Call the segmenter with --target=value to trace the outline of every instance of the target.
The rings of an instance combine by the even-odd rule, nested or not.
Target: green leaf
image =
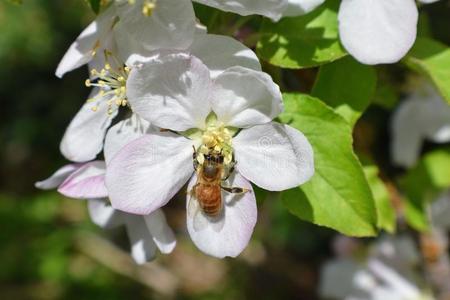
[[[316,81],[312,91],[312,95],[320,99],[330,106],[334,108],[336,112],[342,116],[353,127],[356,122],[368,106],[375,94],[377,78],[376,72],[373,67],[361,64],[349,56],[329,64],[325,65],[321,67]]]
[[[385,109],[390,110],[394,109],[397,104],[399,100],[399,96],[397,91],[396,90],[391,84],[378,81],[376,91],[374,96],[373,103]]]
[[[287,123],[301,131],[308,139],[314,150],[315,174],[311,180],[298,188],[292,189],[282,193],[282,200],[286,207],[295,215],[304,220],[320,225],[329,227],[351,236],[372,236],[376,234],[376,211],[373,197],[361,165],[354,153],[352,147],[352,138],[351,129],[347,122],[340,116],[318,99],[306,95],[292,94],[284,94],[285,112],[279,117],[282,122]]]
[[[264,21],[260,32],[261,36],[260,40],[257,45],[257,53],[263,59],[276,66],[287,68],[306,68],[321,65],[338,59],[346,55],[346,52],[340,43],[338,35],[338,30],[337,13],[340,1],[334,0],[327,0],[321,7],[306,15],[292,18],[284,18],[275,24],[269,20]]]
[[[418,38],[414,46],[405,59],[405,63],[410,67],[420,73],[421,73],[430,78],[445,100],[450,104],[450,48],[443,44],[434,40],[427,38]]]
[[[88,0],[89,3],[93,11],[97,14],[100,12],[101,2],[101,0]]]
[[[424,156],[417,166],[410,170],[400,182],[400,186],[405,193],[406,198],[405,209],[405,216],[408,223],[414,228],[418,230],[427,230],[429,226],[427,214],[427,204],[436,198],[439,192],[450,187],[450,148],[446,148],[433,151]]]
[[[364,171],[368,182],[372,192],[377,212],[377,227],[385,230],[390,233],[392,233],[395,231],[396,223],[396,216],[395,211],[391,203],[389,193],[383,181],[379,177],[379,172],[378,168],[374,165],[369,165],[364,167]]]

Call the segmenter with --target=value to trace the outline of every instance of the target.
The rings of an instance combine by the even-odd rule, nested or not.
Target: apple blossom
[[[372,299],[376,300],[387,299],[409,300],[432,299],[429,295],[423,293],[416,283],[413,280],[417,278],[415,267],[419,260],[417,250],[412,241],[406,236],[397,237],[391,236],[382,239],[375,243],[369,251],[369,255],[362,259],[356,254],[362,252],[348,253],[326,263],[321,270],[320,295],[327,298],[338,299]]]
[[[139,64],[151,58],[157,52],[150,52],[143,48],[124,33],[120,39],[121,43],[127,45],[119,56],[115,43],[109,42],[106,46],[111,49],[115,52],[105,52],[103,57],[98,56],[91,60],[91,76],[96,79],[86,81],[86,85],[94,87],[88,100],[76,115],[69,125],[61,142],[60,149],[64,156],[71,161],[81,162],[93,160],[102,149],[106,131],[118,113],[120,107],[128,107],[126,84],[129,72],[134,65]],[[239,42],[229,37],[200,33],[196,34],[194,41],[186,51],[201,58],[206,65],[214,72],[228,66],[241,65],[260,71],[260,64],[255,54]],[[105,63],[102,69],[98,70],[92,67],[101,65]],[[123,57],[123,62],[119,57]]]
[[[388,63],[395,63],[405,56],[412,46],[416,38],[418,17],[418,10],[414,0],[342,0],[339,9],[338,15],[340,40],[347,51],[355,58],[362,63],[370,65]],[[288,9],[282,14],[285,16],[295,16],[302,15],[311,11],[324,2],[323,0],[289,0]],[[439,0],[420,0],[419,2],[426,3],[431,3]]]
[[[240,194],[222,192],[223,212],[216,220],[194,211],[197,204],[188,207],[187,227],[194,242],[203,252],[217,257],[236,256],[245,248],[251,236],[257,215],[255,197],[249,180],[267,190],[278,191],[295,187],[307,181],[314,173],[313,155],[311,146],[303,134],[292,128],[272,121],[283,109],[279,88],[267,74],[251,69],[237,66],[225,69],[221,72],[211,72],[200,59],[185,53],[165,53],[132,70],[127,85],[129,100],[135,112],[152,124],[166,130],[159,132],[149,133],[123,147],[108,165],[106,182],[113,208],[137,214],[147,214],[163,206],[189,181],[189,191],[195,183],[194,165],[202,165],[211,151],[223,155],[224,168],[230,171],[230,178],[223,178],[224,186],[241,188],[248,191]],[[236,171],[232,171],[235,164]]]
[[[131,245],[131,254],[136,263],[141,264],[154,258],[158,249],[165,254],[171,253],[176,245],[175,237],[167,222],[163,212],[159,209],[147,215],[135,215],[116,210],[112,208],[107,198],[108,194],[104,184],[104,179],[106,164],[102,161],[94,161],[82,164],[69,164],[56,171],[50,178],[36,183],[36,187],[47,190],[57,188],[60,193],[66,196],[78,199],[87,199],[89,215],[93,223],[105,229],[121,226],[125,226]],[[150,127],[148,123],[135,115],[120,122],[109,130],[107,149],[108,157],[113,155],[125,143],[144,134]]]
[[[109,229],[124,225],[131,244],[131,254],[136,263],[142,264],[155,258],[157,249],[164,254],[168,254],[172,252],[176,245],[176,240],[172,229],[168,226],[165,215],[160,209],[146,216],[138,216],[126,213],[113,209],[107,199],[92,199],[88,201],[88,211],[92,222],[102,228]]]
[[[429,85],[416,91],[400,104],[393,116],[391,126],[392,137],[391,152],[391,156],[394,163],[400,166],[406,167],[410,167],[415,164],[420,153],[422,144],[426,139],[438,143],[445,143],[450,141],[450,108],[444,101],[440,95]]]
[[[127,0],[115,0],[90,24],[86,28],[69,48],[57,68],[56,75],[60,78],[66,73],[92,61],[94,57],[100,55],[100,60],[104,49],[111,51],[106,44],[115,43],[116,37],[126,33],[130,39],[134,39],[149,51],[160,49],[186,49],[192,43],[196,26],[194,11],[190,0],[166,0],[160,1],[150,10],[145,13],[142,8],[146,6],[146,0],[137,0],[132,3]],[[121,47],[128,47],[124,43]]]
[[[395,63],[405,56],[412,46],[416,38],[418,17],[418,10],[414,0],[367,0],[363,1],[355,0],[342,0],[338,13],[340,39],[347,51],[360,62],[366,64],[370,64]],[[428,3],[435,2],[438,0],[422,0],[419,2]]]

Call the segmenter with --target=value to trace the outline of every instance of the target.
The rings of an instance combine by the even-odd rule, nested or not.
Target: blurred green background
[[[84,202],[66,199],[55,192],[44,192],[34,189],[34,182],[47,177],[56,169],[66,163],[59,153],[59,142],[67,125],[84,101],[89,91],[84,85],[87,73],[84,68],[69,73],[61,80],[53,76],[56,66],[66,50],[79,33],[95,17],[83,0],[24,0],[21,6],[10,1],[0,0],[0,178],[0,299],[188,299],[316,299],[316,291],[320,263],[331,257],[330,241],[335,232],[305,223],[290,215],[275,198],[259,203],[259,220],[251,245],[238,259],[219,260],[207,257],[194,248],[185,231],[184,220],[184,206],[181,201],[173,201],[168,211],[169,221],[177,233],[179,243],[175,252],[168,256],[159,256],[155,262],[141,267],[136,266],[125,253],[128,248],[123,230],[102,232],[89,222]],[[426,10],[437,38],[449,45],[450,31],[445,29],[448,24],[449,9],[446,2],[431,6]],[[315,71],[288,72],[300,82],[307,82],[298,89],[307,90],[315,75]]]

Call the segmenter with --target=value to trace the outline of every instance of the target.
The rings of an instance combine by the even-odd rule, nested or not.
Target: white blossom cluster
[[[407,235],[400,235],[396,236],[384,236],[367,247],[363,246],[356,241],[342,236],[338,236],[335,243],[336,258],[325,263],[321,270],[319,293],[324,299],[355,300],[379,300],[383,299],[396,300],[430,300],[434,299],[426,288],[420,272],[420,255],[412,238]]]
[[[72,163],[61,168],[47,180],[36,183],[37,187],[44,189],[57,188],[62,195],[78,199],[88,199],[88,208],[92,221],[101,227],[108,228],[125,225],[130,240],[132,256],[138,264],[153,259],[158,248],[162,253],[170,253],[176,245],[176,239],[161,209],[181,190],[187,205],[187,229],[193,241],[201,251],[216,257],[238,256],[249,242],[257,219],[256,199],[250,181],[266,190],[279,191],[295,187],[307,181],[314,174],[313,151],[305,136],[293,128],[273,121],[283,110],[282,98],[279,88],[262,69],[254,52],[230,37],[208,34],[205,27],[197,23],[191,0],[141,0],[131,1],[117,0],[108,4],[94,22],[87,27],[70,47],[57,68],[57,77],[86,64],[89,68],[89,77],[85,85],[93,89],[89,98],[67,128],[60,146],[62,154]],[[253,13],[279,19],[286,6],[286,1],[259,1],[199,1],[205,4],[244,15]],[[207,214],[204,201],[214,201],[219,213]],[[203,182],[207,170],[218,172],[213,182]]]
[[[252,184],[269,191],[280,191],[299,186],[309,180],[314,173],[313,150],[305,136],[293,127],[273,121],[283,110],[282,96],[279,88],[269,75],[261,71],[261,66],[254,52],[231,37],[208,34],[207,29],[196,20],[192,0],[113,0],[104,2],[102,13],[79,35],[62,59],[56,71],[58,77],[83,65],[88,65],[89,77],[84,84],[92,89],[89,98],[73,119],[66,131],[60,145],[61,153],[72,163],[60,169],[48,179],[36,184],[41,189],[57,188],[64,196],[88,200],[89,213],[94,223],[106,228],[125,225],[130,239],[132,255],[136,262],[143,263],[153,258],[157,249],[164,253],[170,253],[176,245],[175,237],[161,209],[181,190],[186,199],[187,229],[195,245],[204,253],[220,258],[239,255],[249,242],[257,219],[257,209]],[[362,63],[372,64],[397,62],[410,49],[416,37],[417,7],[413,0],[342,0],[339,12],[339,29],[342,43],[349,53]],[[194,0],[202,4],[241,15],[261,15],[276,21],[283,17],[291,17],[309,13],[322,4],[325,0]]]

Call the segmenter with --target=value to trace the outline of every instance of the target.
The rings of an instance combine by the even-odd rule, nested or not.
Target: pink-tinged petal
[[[314,175],[314,164],[313,149],[305,136],[297,130],[287,125],[273,122],[269,124],[256,126],[247,129],[243,129],[233,140],[233,145],[237,162],[236,167],[241,174],[249,180],[262,188],[273,191],[279,191],[288,189],[299,186],[309,180]]]
[[[103,45],[104,40],[108,38],[108,34],[111,34],[111,30],[115,19],[115,11],[112,5],[111,7],[101,14],[81,33],[70,47],[59,64],[56,71],[56,76],[60,78],[66,73],[71,71],[91,61],[97,52]]]
[[[151,129],[150,124],[145,120],[141,118],[138,115],[134,114],[131,117],[118,123],[109,129],[107,133],[105,138],[104,151],[105,160],[108,165],[110,160],[117,154],[119,150],[132,141],[138,138],[143,136],[145,133],[149,133]]]
[[[106,176],[106,183],[111,201],[114,208],[127,212],[136,214],[147,215],[166,204],[181,188],[193,173],[192,150],[192,142],[182,136],[169,132],[147,134],[123,147],[108,165]]]
[[[211,86],[211,82],[208,68],[199,60],[189,55],[180,53],[159,56],[158,58],[146,63],[140,68],[134,68],[131,72],[127,84],[127,90],[129,102],[135,112],[148,121],[156,126],[177,131],[184,131],[193,128],[204,128],[206,118],[211,111],[209,102]]]
[[[81,164],[68,164],[59,169],[47,179],[35,183],[35,187],[44,190],[48,190],[56,188],[63,183],[66,178],[75,171],[83,165]]]
[[[144,48],[150,51],[164,49],[184,50],[191,45],[196,27],[196,20],[192,4],[190,0],[168,0],[158,1],[151,15],[152,16],[144,16],[142,10],[143,4],[143,0],[136,0],[134,4],[129,4],[128,1],[121,1],[121,4],[116,5],[120,20],[117,26],[122,26],[129,36],[141,44]]]
[[[188,51],[194,56],[198,58],[207,66],[210,71],[211,77],[214,78],[227,69],[234,66],[240,66],[255,70],[256,71],[261,71],[261,66],[258,58],[254,52],[238,41],[233,38],[227,36],[210,34],[197,34],[192,45]]]
[[[251,184],[239,174],[235,173],[226,181],[224,185],[230,187],[239,187],[249,190],[242,194],[232,194],[222,190],[222,196],[223,208],[222,212],[218,217],[210,218],[203,213],[194,195],[187,194],[187,227],[191,238],[195,245],[202,251],[207,254],[218,258],[231,257],[236,257],[246,248],[252,235],[257,219],[257,209],[255,196]],[[194,175],[189,184],[189,189],[191,191],[197,180]]]
[[[104,181],[105,171],[105,163],[102,161],[93,161],[86,164],[70,175],[58,188],[58,192],[68,197],[79,199],[100,198],[104,198],[108,196]]]
[[[340,38],[347,51],[361,63],[372,65],[377,64],[394,63],[400,60],[409,50],[412,46],[416,38],[418,15],[418,11],[414,0],[342,0],[338,14]]]
[[[120,225],[124,224],[124,220],[122,216],[123,213],[112,208],[111,204],[109,203],[108,199],[88,199],[88,212],[92,222],[102,228],[108,229],[116,227]]]
[[[212,108],[220,121],[227,125],[242,128],[268,123],[280,113],[283,109],[282,97],[278,85],[274,83],[269,75],[265,73],[237,66],[228,69],[219,75],[214,81],[214,89],[211,98]]]
[[[152,236],[154,242],[162,253],[167,254],[172,252],[176,245],[176,241],[175,236],[172,230],[167,223],[166,217],[160,208],[149,215],[143,216],[146,224],[149,231]]]
[[[217,8],[221,10],[236,13],[244,16],[256,14],[265,16],[272,19],[272,20],[277,21],[281,18],[283,12],[286,8],[287,0],[238,0],[240,1],[232,0],[193,0],[199,3]]]
[[[126,229],[130,241],[131,251],[131,255],[137,264],[143,264],[155,258],[157,248],[148,230],[145,222],[142,216],[138,216],[129,214],[124,214]]]
[[[73,119],[66,130],[60,145],[60,150],[65,157],[69,160],[77,162],[85,162],[95,159],[97,155],[103,148],[103,143],[106,132],[111,123],[113,118],[117,115],[118,111],[117,106],[112,106],[113,110],[110,114],[109,111],[108,105],[105,103],[106,99],[102,99],[99,104],[97,110],[93,112],[93,108],[98,104],[89,102],[84,104],[80,110]],[[94,90],[91,94],[92,97],[99,93],[97,89]]]

